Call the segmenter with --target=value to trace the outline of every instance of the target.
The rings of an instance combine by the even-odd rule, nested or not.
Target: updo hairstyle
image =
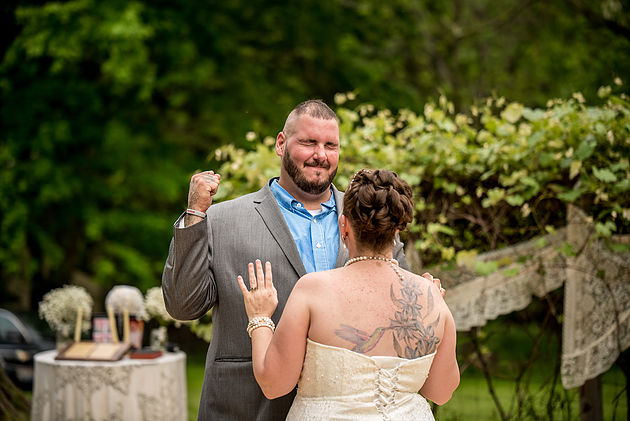
[[[359,244],[372,250],[381,251],[391,246],[397,230],[403,230],[413,219],[414,206],[411,187],[394,172],[387,170],[368,170],[364,169],[357,172],[352,179],[345,193],[343,203],[343,212],[348,219],[354,231]]]

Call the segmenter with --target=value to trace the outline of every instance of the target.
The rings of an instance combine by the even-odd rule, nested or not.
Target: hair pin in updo
[[[360,170],[356,172],[353,176],[350,181],[349,186],[353,184],[353,183],[359,176],[364,174],[368,175],[372,173],[374,171],[370,169],[360,169]]]

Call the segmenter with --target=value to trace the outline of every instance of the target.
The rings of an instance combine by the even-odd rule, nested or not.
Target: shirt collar
[[[306,210],[301,202],[298,201],[279,184],[277,179],[273,179],[271,183],[270,187],[280,206],[284,208],[289,210],[293,209],[297,207]],[[332,187],[330,188],[331,194],[329,200],[326,202],[321,204],[324,208],[322,213],[326,213],[333,209],[336,213],[336,204],[334,194]]]

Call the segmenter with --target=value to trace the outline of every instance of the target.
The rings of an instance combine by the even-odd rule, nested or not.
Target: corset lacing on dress
[[[377,372],[377,377],[375,383],[375,395],[374,402],[377,410],[382,416],[384,421],[390,421],[390,417],[388,416],[389,409],[395,402],[395,394],[397,390],[398,374],[398,366],[392,369],[379,368]]]

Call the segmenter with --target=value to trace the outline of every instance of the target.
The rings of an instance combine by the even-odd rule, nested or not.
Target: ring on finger
[[[250,290],[250,292],[253,292],[257,290],[259,288],[255,287],[252,287]]]

